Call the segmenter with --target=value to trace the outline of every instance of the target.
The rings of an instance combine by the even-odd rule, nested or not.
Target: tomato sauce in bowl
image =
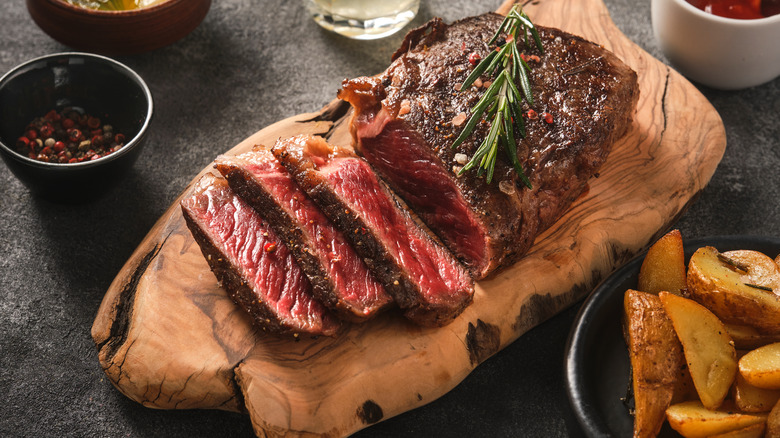
[[[780,13],[780,0],[685,0],[689,3],[699,9],[711,14],[727,18],[742,19],[756,19],[765,18]]]

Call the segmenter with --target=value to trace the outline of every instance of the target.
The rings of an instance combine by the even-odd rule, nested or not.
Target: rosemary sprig
[[[487,73],[494,79],[483,96],[471,110],[471,115],[463,130],[453,143],[452,148],[458,147],[472,133],[478,122],[484,118],[491,118],[492,122],[488,135],[482,142],[469,162],[460,170],[459,175],[476,167],[478,176],[485,174],[488,184],[492,181],[499,145],[503,146],[515,171],[527,187],[531,188],[531,184],[526,176],[518,159],[514,131],[516,127],[521,137],[526,136],[521,106],[523,100],[533,105],[533,97],[528,75],[530,68],[520,54],[517,41],[522,41],[526,46],[530,46],[529,37],[533,39],[539,52],[544,53],[538,31],[519,5],[515,5],[509,12],[488,44],[490,46],[496,43],[502,34],[506,35],[505,42],[480,61],[461,86],[461,90],[467,89],[483,74]]]

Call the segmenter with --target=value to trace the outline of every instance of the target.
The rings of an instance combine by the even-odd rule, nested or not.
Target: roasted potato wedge
[[[770,413],[767,419],[766,430],[766,438],[776,438],[780,437],[780,401],[778,401]]]
[[[780,334],[767,335],[762,333],[750,326],[731,324],[725,324],[727,331],[731,337],[737,350],[751,350],[770,343],[780,342]]]
[[[769,412],[780,399],[780,390],[774,390],[759,388],[752,385],[745,380],[741,373],[737,373],[734,388],[734,400],[737,408],[743,412]]]
[[[766,428],[766,423],[757,423],[750,426],[744,428],[731,431],[719,434],[711,435],[707,438],[760,438],[764,437],[764,433]]]
[[[691,258],[688,266],[687,281],[687,287],[691,298],[708,308],[724,322],[728,323],[752,326],[761,332],[773,334],[780,333],[780,297],[771,292],[754,287],[746,285],[743,279],[744,272],[720,258],[717,250],[712,247],[703,247],[696,251]]]
[[[745,268],[743,273],[741,273],[740,279],[745,283],[751,284],[771,289],[776,295],[780,294],[780,269],[773,259],[761,252],[752,250],[736,250],[722,253],[724,257]]]
[[[661,429],[666,416],[665,411],[669,406],[676,388],[681,369],[685,367],[683,351],[672,324],[666,315],[658,295],[629,289],[624,296],[625,331],[632,369],[632,384],[635,403],[634,437],[655,437]]]
[[[712,312],[694,301],[666,292],[660,292],[659,297],[666,313],[669,318],[682,345],[688,368],[700,399],[705,408],[716,409],[723,402],[734,380],[737,369],[736,351],[724,325]]]
[[[738,365],[740,373],[748,383],[759,388],[780,390],[780,342],[759,347],[745,354],[739,361]]]
[[[675,229],[663,236],[650,247],[640,269],[638,277],[638,290],[645,292],[656,294],[661,291],[667,291],[679,295],[686,286],[686,272],[682,237],[679,231]]]
[[[706,409],[700,401],[689,401],[669,406],[666,412],[668,421],[671,427],[685,437],[691,438],[708,437],[715,435],[722,434],[746,428],[756,424],[762,424],[766,422],[767,414],[753,414],[739,413],[731,405],[727,405],[717,410]]]
[[[672,399],[672,404],[673,404],[696,399],[698,395],[687,365],[683,359],[682,369],[680,369],[674,392]]]

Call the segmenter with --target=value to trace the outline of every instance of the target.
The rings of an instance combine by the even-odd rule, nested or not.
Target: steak
[[[526,188],[501,150],[497,159],[492,184],[472,170],[457,176],[460,170],[473,155],[491,127],[489,122],[480,122],[470,137],[454,150],[451,146],[464,127],[470,110],[484,93],[490,78],[484,76],[467,90],[458,90],[473,68],[468,59],[476,54],[483,58],[490,52],[487,44],[504,17],[494,14],[486,14],[447,25],[437,18],[409,33],[386,71],[377,77],[363,77],[345,81],[338,95],[354,107],[351,129],[357,150],[392,188],[469,268],[477,279],[500,267],[510,265],[526,253],[537,235],[558,219],[576,198],[586,190],[588,179],[598,172],[614,144],[630,126],[639,94],[636,73],[604,48],[560,30],[538,26],[544,52],[520,44],[519,49],[526,52],[531,69],[529,74],[534,101],[531,107],[524,101],[526,136],[523,140],[516,130],[517,155],[533,188]]]
[[[421,325],[440,326],[449,323],[473,300],[473,283],[467,272],[447,250],[432,239],[399,204],[366,162],[358,157],[350,150],[332,147],[319,137],[299,136],[279,141],[272,149],[273,154],[290,172],[299,185],[320,207],[325,214],[340,228],[371,271],[404,311],[406,316]]]
[[[222,156],[217,158],[216,167],[224,176],[235,193],[256,210],[268,223],[287,246],[312,285],[314,296],[344,319],[355,321],[363,321],[392,304],[393,300],[369,271],[364,263],[344,237],[311,199],[298,187],[289,174],[268,150],[259,148],[254,151],[235,157]]]
[[[232,192],[225,180],[207,174],[195,185],[192,195],[181,202],[182,211],[186,222],[215,276],[231,298],[251,315],[258,327],[271,332],[334,335],[341,323],[312,295],[311,285],[284,244],[254,210]]]

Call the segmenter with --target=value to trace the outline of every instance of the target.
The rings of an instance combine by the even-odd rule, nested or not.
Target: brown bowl
[[[63,0],[26,0],[28,11],[38,26],[54,39],[70,47],[93,52],[116,55],[141,53],[168,45],[186,36],[198,26],[207,14],[212,0],[171,0],[146,8],[124,11],[101,11],[88,9],[73,5]]]

